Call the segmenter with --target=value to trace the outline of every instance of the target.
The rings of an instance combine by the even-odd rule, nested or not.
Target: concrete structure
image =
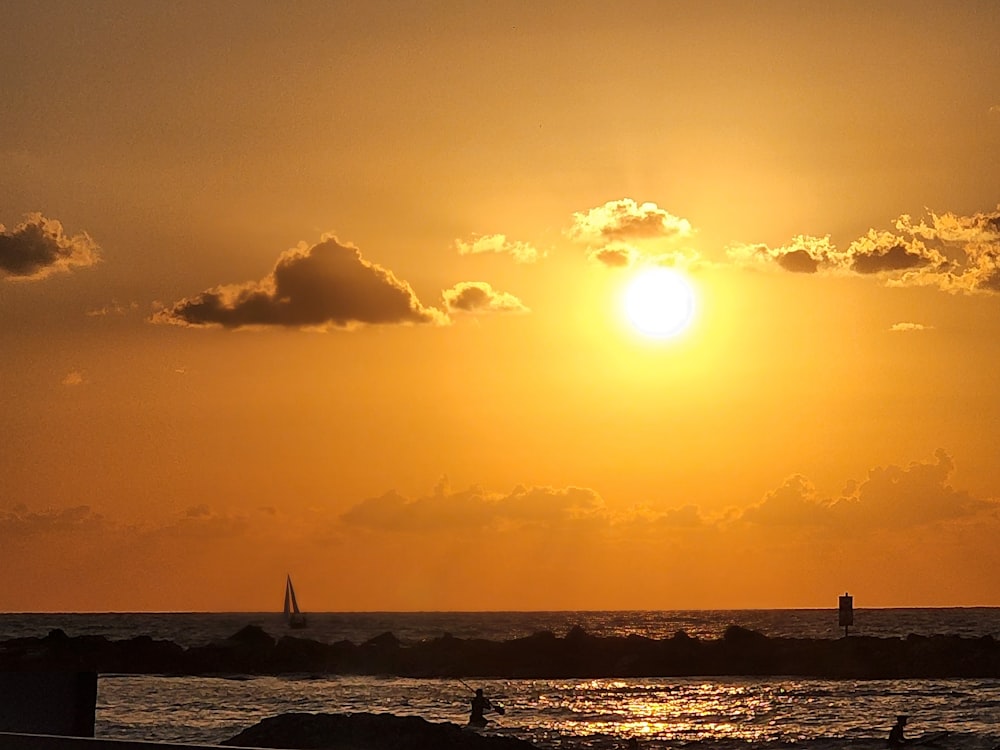
[[[86,738],[59,736],[23,734],[0,732],[0,747],[4,750],[240,750],[240,748],[200,745]]]
[[[13,672],[0,672],[0,731],[86,737],[94,737],[97,691],[97,673],[86,671],[17,671]]]

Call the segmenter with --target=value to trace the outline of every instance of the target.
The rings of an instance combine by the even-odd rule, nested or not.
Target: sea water
[[[828,680],[791,677],[514,680],[476,680],[474,684],[508,709],[487,732],[517,736],[544,748],[621,748],[633,736],[643,748],[802,748],[881,747],[896,714],[909,714],[908,735],[949,731],[936,747],[991,750],[1000,744],[1000,680]],[[101,674],[98,685],[97,737],[216,744],[267,717],[289,712],[328,713],[368,711],[421,716],[431,721],[464,722],[468,715],[469,686],[458,680],[325,675],[194,677]],[[833,610],[739,610],[705,612],[353,613],[310,614],[310,629],[295,634],[326,642],[346,639],[359,643],[387,631],[409,644],[445,634],[504,640],[547,629],[561,636],[576,625],[595,635],[643,635],[662,639],[680,630],[701,638],[716,638],[732,623],[776,637],[834,638],[843,635]],[[280,617],[269,614],[144,613],[140,614],[0,614],[0,639],[44,635],[54,627],[70,635],[99,634],[116,640],[145,634],[191,646],[219,640],[254,622],[278,637],[284,634]],[[854,633],[900,638],[909,633],[1000,637],[1000,609],[994,608],[856,610]]]

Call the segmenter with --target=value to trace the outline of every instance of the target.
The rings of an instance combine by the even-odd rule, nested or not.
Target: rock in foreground
[[[485,735],[448,723],[431,723],[421,718],[369,713],[333,714],[288,713],[266,719],[223,742],[223,745],[250,747],[343,750],[535,750],[535,746],[516,738]]]

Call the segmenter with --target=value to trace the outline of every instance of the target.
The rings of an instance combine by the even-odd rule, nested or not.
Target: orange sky
[[[1000,6],[993,2],[840,2],[824,8],[793,2],[526,3],[105,2],[93,7],[68,0],[16,5],[5,10],[0,148],[0,524],[1,610],[269,610],[277,607],[289,571],[306,610],[832,607],[846,589],[860,606],[1000,605],[1000,484],[995,447],[1000,439],[1000,158]],[[680,338],[642,337],[622,314],[623,289],[641,270],[658,264],[684,271],[696,289],[696,320]]]

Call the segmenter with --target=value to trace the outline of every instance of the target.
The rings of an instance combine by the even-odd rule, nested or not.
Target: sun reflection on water
[[[626,682],[618,680],[590,680],[583,683],[553,685],[554,696],[540,696],[538,708],[542,711],[563,714],[552,723],[566,734],[577,735],[589,733],[619,737],[654,737],[666,740],[695,741],[709,739],[727,739],[754,742],[773,740],[782,736],[777,727],[776,707],[783,699],[780,689],[760,684],[749,685],[700,682],[665,684]]]

